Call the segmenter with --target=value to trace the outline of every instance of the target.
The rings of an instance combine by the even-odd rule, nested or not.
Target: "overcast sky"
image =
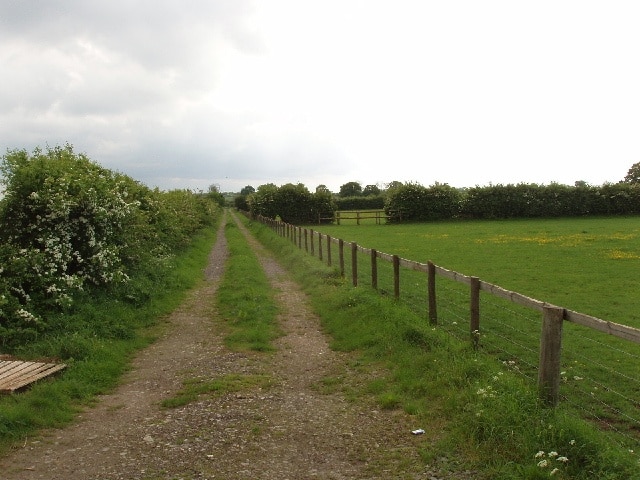
[[[125,173],[151,187],[205,190],[213,183],[223,191],[237,191],[247,185],[303,183],[312,191],[322,183],[336,193],[342,184],[352,181],[383,186],[391,181],[414,181],[427,186],[439,181],[455,187],[521,182],[574,184],[578,179],[594,185],[621,180],[640,156],[640,2],[611,0],[255,0],[0,0],[0,154],[9,149],[70,144],[104,167]]]

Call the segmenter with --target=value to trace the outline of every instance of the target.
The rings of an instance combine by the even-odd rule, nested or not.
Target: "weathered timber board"
[[[65,368],[66,364],[57,364],[36,362],[14,361],[10,361],[0,360],[0,394],[9,394],[36,381],[59,371]]]

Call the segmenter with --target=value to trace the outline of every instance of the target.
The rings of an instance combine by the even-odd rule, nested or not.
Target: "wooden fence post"
[[[305,251],[307,252],[309,251],[308,240],[308,231],[306,227],[304,230],[304,237]]]
[[[540,353],[538,379],[538,385],[540,398],[547,404],[556,407],[559,397],[560,375],[560,367],[564,310],[562,308],[553,306],[543,306],[543,314],[542,331],[540,345]]]
[[[320,232],[318,232],[318,248],[319,260],[323,261],[323,257],[322,238],[322,233]]]
[[[340,225],[340,212],[338,211],[337,210],[335,214],[336,216],[336,221],[337,225]]]
[[[435,266],[430,260],[427,267],[428,282],[428,313],[430,324],[437,325],[437,313],[436,290],[436,271]]]
[[[301,249],[302,249],[302,227],[298,227],[298,248]]]
[[[392,259],[393,263],[394,277],[394,295],[395,299],[400,299],[400,263],[398,255],[393,255]]]
[[[313,256],[315,255],[314,248],[314,230],[312,229],[310,229],[310,245],[311,249],[310,249],[312,257]]]
[[[344,243],[343,239],[339,239],[339,260],[341,277],[344,277],[345,273],[344,258]]]
[[[470,330],[471,338],[474,350],[477,350],[479,345],[479,336],[480,314],[480,281],[478,277],[470,277]]]
[[[351,242],[351,251],[352,281],[353,287],[357,286],[358,282],[358,275],[357,252],[357,245],[355,242]]]
[[[328,234],[326,237],[327,245],[327,265],[330,266],[332,265],[331,250],[331,238]]]
[[[371,249],[370,255],[371,259],[371,284],[372,288],[377,290],[378,289],[377,274],[377,252],[375,249]]]

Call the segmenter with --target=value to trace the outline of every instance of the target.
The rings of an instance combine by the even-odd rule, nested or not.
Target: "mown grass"
[[[309,294],[326,330],[333,337],[332,348],[358,353],[357,369],[379,372],[354,392],[352,384],[348,388],[352,399],[376,399],[379,408],[401,408],[415,417],[415,424],[428,430],[420,449],[425,462],[449,471],[471,468],[479,472],[475,478],[496,479],[529,479],[548,478],[555,467],[554,477],[566,479],[605,479],[640,478],[638,456],[605,435],[593,424],[580,418],[573,409],[563,404],[554,409],[546,407],[539,401],[535,385],[500,359],[474,350],[467,338],[457,338],[444,328],[430,326],[423,312],[418,312],[407,304],[363,286],[355,288],[339,277],[335,268],[328,267],[260,224],[252,223],[251,229],[289,269]],[[393,226],[371,227],[370,245],[362,236],[357,239],[361,244],[408,258],[413,256],[383,245],[384,237],[393,235]],[[323,388],[337,390],[340,377],[328,378]],[[466,273],[461,263],[449,265],[433,257],[434,261]],[[414,225],[413,235],[406,233],[405,238],[416,236],[422,226]],[[345,230],[337,229],[331,234],[349,240],[355,239],[337,233]],[[461,242],[471,245],[461,230],[458,236]],[[452,249],[465,250],[452,242]],[[414,259],[425,262],[430,256]],[[566,457],[568,462],[559,461],[558,457]],[[537,465],[544,460],[548,461],[546,466]],[[437,235],[444,235],[444,226]],[[545,456],[535,457],[542,450]]]
[[[256,256],[235,223],[230,219],[225,228],[225,233],[228,243],[229,255],[226,264],[224,277],[218,289],[216,301],[218,311],[226,331],[224,341],[227,347],[237,351],[254,351],[267,352],[275,350],[271,342],[282,333],[277,324],[278,307],[269,281]]]
[[[138,273],[125,288],[127,292],[93,293],[78,301],[73,310],[57,318],[52,332],[11,352],[22,359],[56,359],[64,362],[69,366],[55,378],[41,380],[23,392],[0,397],[0,454],[13,444],[35,434],[41,428],[60,427],[69,423],[81,409],[92,403],[96,395],[105,393],[115,386],[128,366],[134,352],[147,345],[155,339],[163,327],[162,318],[176,308],[184,299],[187,291],[203,280],[203,271],[216,236],[215,229],[207,229],[199,234],[188,249],[176,257]]]
[[[640,217],[618,217],[596,218],[538,219],[489,221],[457,221],[393,225],[329,226],[313,227],[323,233],[387,253],[422,262],[431,261],[445,268],[463,273],[543,301],[619,323],[640,327],[640,278],[636,273],[640,264]]]

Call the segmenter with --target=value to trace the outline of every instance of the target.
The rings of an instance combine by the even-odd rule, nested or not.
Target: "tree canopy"
[[[359,196],[362,194],[362,187],[360,183],[355,181],[351,181],[344,184],[340,187],[339,195],[340,197]]]
[[[632,165],[628,171],[623,181],[626,183],[635,184],[640,184],[640,162],[639,162]]]

